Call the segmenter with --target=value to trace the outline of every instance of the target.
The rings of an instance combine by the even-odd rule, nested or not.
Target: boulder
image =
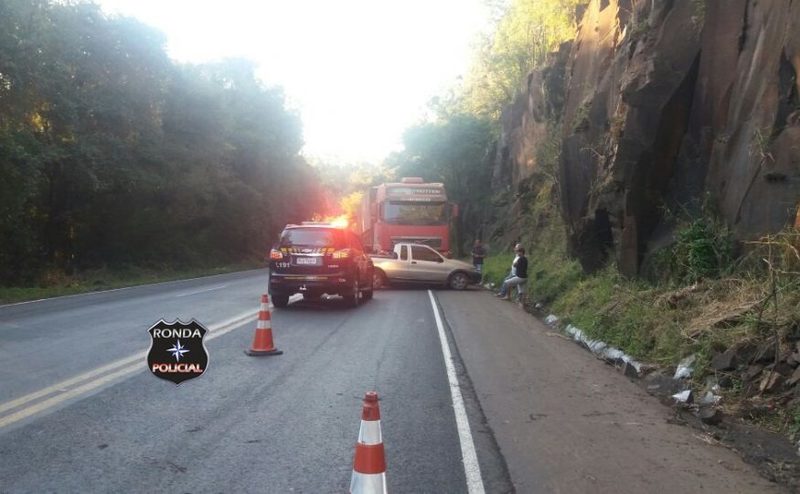
[[[750,363],[758,349],[758,347],[752,343],[748,342],[744,342],[736,345],[731,349],[736,352],[737,360],[739,365]]]
[[[705,424],[714,426],[718,425],[722,422],[723,416],[722,411],[713,407],[702,407],[697,413],[698,418]]]
[[[785,379],[782,375],[776,372],[765,372],[759,385],[759,391],[763,393],[772,393],[780,390],[784,383]]]
[[[730,389],[733,385],[733,380],[731,376],[729,375],[724,375],[719,378],[718,385],[723,389]]]
[[[764,366],[759,364],[755,364],[749,366],[746,371],[742,373],[742,380],[745,382],[750,382],[755,380],[763,370]]]
[[[686,383],[681,381],[672,379],[670,376],[658,372],[654,372],[647,375],[644,379],[648,393],[661,397],[665,397],[673,395],[682,391],[686,388]]]
[[[776,353],[776,346],[774,340],[769,340],[759,345],[752,360],[752,363],[767,363],[774,362]]]
[[[712,359],[711,366],[715,371],[728,371],[736,369],[739,362],[736,350],[730,349],[724,352],[716,354]]]
[[[624,375],[629,378],[633,379],[637,379],[639,378],[639,374],[635,366],[633,365],[629,362],[625,362],[625,364],[623,370]]]
[[[795,386],[799,381],[800,383],[800,367],[798,367],[798,368],[794,370],[790,377],[787,379],[786,383],[788,387]]]
[[[778,362],[777,364],[771,365],[766,367],[766,369],[776,372],[785,377],[788,377],[792,375],[794,371],[794,368],[785,362]]]

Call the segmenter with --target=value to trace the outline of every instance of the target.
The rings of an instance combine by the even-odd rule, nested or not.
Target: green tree
[[[496,119],[505,104],[509,103],[520,86],[528,72],[545,61],[547,55],[556,49],[563,42],[573,38],[575,34],[575,10],[578,5],[585,4],[588,0],[512,0],[499,20],[493,33],[484,37],[479,44],[471,69],[464,83],[462,105],[463,111]]]
[[[105,16],[95,4],[33,0],[7,0],[0,3],[0,235],[0,283],[29,283],[48,270],[61,272],[107,265],[147,264],[170,266],[216,263],[262,257],[272,237],[284,223],[309,217],[319,206],[318,176],[298,154],[303,142],[299,117],[287,109],[281,90],[262,86],[250,62],[230,59],[216,64],[177,66],[165,55],[163,34],[130,18]]]
[[[477,234],[477,219],[481,203],[490,196],[491,169],[486,165],[486,154],[491,138],[491,123],[486,119],[467,114],[457,114],[448,119],[422,124],[408,129],[403,136],[404,150],[387,157],[387,164],[393,169],[395,176],[419,176],[429,181],[439,181],[445,183],[450,199],[459,204],[461,212],[456,231],[455,244],[460,255],[463,251],[464,243]]]

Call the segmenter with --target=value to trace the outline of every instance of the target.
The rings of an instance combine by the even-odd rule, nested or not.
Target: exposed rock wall
[[[498,189],[512,184],[515,186],[531,177],[537,167],[538,149],[542,142],[548,138],[549,125],[559,120],[563,107],[564,92],[566,87],[564,79],[567,60],[570,53],[571,43],[564,43],[557,52],[552,54],[542,69],[533,71],[528,75],[524,89],[520,91],[501,115],[501,131],[496,148],[496,155],[492,178],[493,188]]]
[[[800,2],[787,0],[755,1],[738,0],[722,2],[709,2],[707,15],[708,20],[703,42],[704,53],[734,47],[736,52],[718,60],[705,58],[697,86],[698,104],[693,120],[697,131],[691,136],[699,140],[702,135],[712,142],[702,142],[701,150],[708,153],[707,188],[716,199],[722,215],[743,236],[751,236],[780,228],[792,218],[800,193],[800,83],[796,77],[800,72]]]
[[[571,250],[587,270],[598,268],[613,254],[623,274],[637,275],[647,253],[671,240],[670,223],[664,219],[664,210],[691,210],[708,200],[741,239],[779,230],[795,221],[800,193],[800,47],[800,2],[788,0],[592,0],[584,12],[568,55],[554,56],[550,65],[529,75],[526,87],[503,115],[503,128],[494,166],[493,187],[515,187],[535,172],[537,148],[547,136],[548,122],[561,122],[560,198]],[[554,73],[561,73],[564,86],[561,92],[542,82]]]

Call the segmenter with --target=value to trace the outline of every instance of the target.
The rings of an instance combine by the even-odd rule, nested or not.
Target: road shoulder
[[[753,467],[744,463],[734,452],[712,444],[702,435],[688,428],[672,424],[673,412],[618,373],[513,304],[495,299],[488,293],[478,290],[463,292],[439,291],[437,297],[485,415],[504,456],[517,492],[651,492],[657,489],[662,492],[778,492],[778,487],[759,476]]]

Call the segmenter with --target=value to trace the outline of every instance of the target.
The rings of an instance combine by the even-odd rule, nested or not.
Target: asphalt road
[[[300,301],[271,315],[276,345],[284,355],[257,359],[243,354],[252,341],[260,294],[265,290],[266,272],[257,271],[0,307],[0,492],[347,492],[364,391],[375,390],[379,393],[387,464],[387,481],[390,492],[467,492],[467,477],[453,401],[431,296],[427,290],[379,291],[373,300],[353,310],[335,298],[314,304]],[[156,320],[194,317],[209,327],[209,368],[202,377],[177,386],[150,375],[142,354],[150,347],[147,330]],[[510,484],[504,464],[468,384],[463,386],[464,408],[479,450],[479,480],[488,492],[509,492]],[[455,358],[454,373],[465,377],[460,362]]]
[[[266,290],[267,276],[265,271],[245,272],[121,289],[3,306],[0,310],[0,403],[50,385],[68,377],[82,373],[149,348],[149,335],[141,329],[148,328],[161,318],[189,320],[193,317],[207,325],[218,324],[228,318],[256,314],[259,294]]]
[[[519,308],[480,290],[393,289],[377,291],[374,299],[353,310],[336,298],[315,303],[298,301],[271,314],[275,343],[284,355],[254,358],[243,354],[252,342],[260,296],[266,289],[266,271],[251,271],[0,307],[0,493],[87,492],[233,492],[348,492],[364,391],[379,392],[389,492],[428,493],[601,493],[774,492],[779,491],[736,456],[691,429],[672,424],[669,409]],[[152,376],[144,357],[151,343],[146,329],[160,319],[197,319],[208,327],[209,367],[203,376],[177,386]]]

